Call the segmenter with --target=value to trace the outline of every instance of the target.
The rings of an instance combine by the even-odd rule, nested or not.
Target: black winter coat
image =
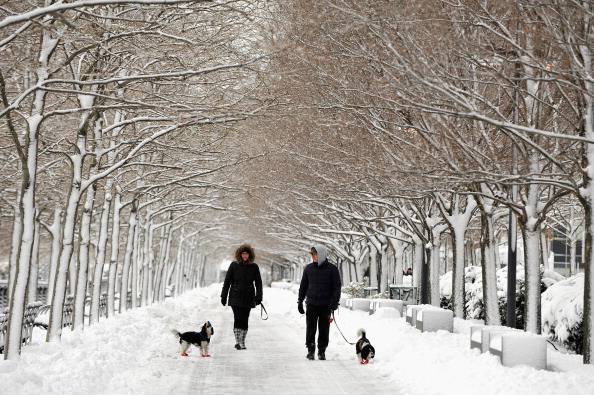
[[[252,262],[246,263],[239,263],[235,261],[230,264],[227,271],[222,290],[221,298],[226,300],[228,294],[228,305],[240,307],[254,307],[261,303],[263,294],[262,289],[262,281],[258,265]]]
[[[323,264],[318,266],[318,263],[310,263],[305,267],[300,285],[298,300],[299,304],[306,298],[307,305],[329,307],[333,309],[337,308],[339,303],[341,290],[341,282],[339,272],[336,266],[325,260]]]

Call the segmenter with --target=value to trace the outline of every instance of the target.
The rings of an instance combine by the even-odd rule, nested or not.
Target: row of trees
[[[266,66],[266,31],[261,23],[266,8],[254,1],[197,1],[161,0],[115,1],[102,0],[63,2],[44,0],[29,2],[10,2],[0,7],[0,149],[2,160],[0,196],[2,213],[13,219],[9,269],[9,322],[4,351],[5,358],[16,358],[20,354],[22,321],[26,303],[35,301],[39,267],[48,265],[50,317],[47,341],[59,340],[63,329],[62,313],[67,294],[74,296],[74,329],[85,326],[85,300],[90,296],[89,323],[98,321],[100,294],[107,293],[108,316],[126,310],[126,295],[131,292],[132,308],[164,299],[167,287],[173,286],[176,294],[196,285],[214,265],[205,265],[221,242],[215,242],[216,230],[225,224],[224,213],[233,202],[231,193],[237,188],[226,181],[234,167],[259,155],[243,155],[236,149],[242,122],[265,110],[272,103],[259,76]]]
[[[242,236],[262,250],[278,254],[277,263],[302,262],[302,251],[314,241],[330,245],[345,279],[360,280],[365,272],[381,289],[401,279],[402,268],[413,262],[414,278],[429,302],[439,304],[440,252],[447,243],[452,251],[453,306],[456,316],[464,316],[464,268],[480,249],[487,323],[500,323],[494,275],[500,258],[496,250],[504,230],[511,229],[509,245],[515,246],[515,230],[520,229],[524,247],[526,330],[540,332],[540,275],[549,250],[542,228],[561,225],[574,241],[583,237],[585,280],[583,333],[584,362],[590,363],[593,351],[592,222],[594,117],[592,54],[592,4],[586,0],[422,1],[411,2],[332,0],[309,2],[138,0],[90,0],[65,3],[40,2],[37,7],[15,3],[0,8],[0,85],[2,142],[2,201],[13,208],[10,324],[6,357],[18,356],[20,330],[27,286],[35,270],[37,223],[46,223],[53,240],[51,252],[52,310],[48,340],[60,338],[62,305],[68,288],[75,294],[79,327],[82,322],[86,284],[91,283],[91,317],[96,317],[102,270],[108,272],[108,306],[128,287],[144,304],[163,297],[166,284],[182,285],[184,275],[205,279],[203,272],[216,269],[203,263],[207,253],[218,254]],[[266,160],[253,161],[266,152]]]
[[[540,333],[540,299],[541,267],[548,264],[548,241],[542,229],[562,225],[572,242],[583,238],[585,282],[583,322],[584,363],[593,362],[593,214],[594,91],[592,58],[594,37],[592,3],[588,1],[469,1],[365,2],[345,0],[326,0],[312,5],[308,2],[296,2],[287,15],[279,38],[292,48],[275,62],[279,88],[291,93],[293,107],[283,113],[285,120],[282,161],[294,168],[279,177],[278,171],[263,182],[261,217],[272,225],[268,233],[284,244],[323,242],[332,248],[346,278],[360,279],[370,257],[370,277],[383,289],[392,281],[400,282],[403,257],[412,252],[416,282],[426,267],[428,274],[427,294],[431,303],[439,303],[440,250],[447,239],[453,253],[453,303],[456,316],[464,315],[464,266],[474,257],[475,245],[480,247],[487,324],[500,323],[495,275],[501,230],[511,229],[509,246],[515,246],[515,230],[519,228],[524,246],[526,330]],[[515,286],[515,273],[510,273],[511,284]],[[269,196],[271,187],[279,198]]]

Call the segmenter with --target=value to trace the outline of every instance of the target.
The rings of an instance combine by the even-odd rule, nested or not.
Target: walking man
[[[328,261],[326,248],[321,245],[316,245],[309,250],[313,261],[305,267],[300,285],[298,300],[298,311],[302,314],[306,314],[306,337],[307,357],[310,361],[314,359],[316,327],[318,331],[318,360],[325,360],[325,351],[328,345],[331,312],[338,308],[341,290],[341,281],[337,267]],[[307,312],[305,312],[303,305],[304,299],[307,306]]]

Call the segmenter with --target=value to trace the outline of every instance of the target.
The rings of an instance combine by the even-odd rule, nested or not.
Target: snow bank
[[[215,286],[189,292],[178,298],[166,300],[163,304],[133,310],[102,321],[81,331],[71,331],[65,330],[60,343],[44,343],[45,331],[35,329],[33,344],[24,347],[20,361],[0,361],[0,394],[158,394],[167,393],[175,381],[182,382],[189,369],[179,369],[177,347],[170,330],[174,328],[181,331],[198,330],[206,318],[200,316],[200,310],[195,307],[203,303],[217,303],[221,284]]]
[[[422,333],[406,324],[404,319],[376,314],[369,316],[365,313],[341,309],[337,317],[340,328],[350,341],[354,340],[357,328],[364,327],[371,342],[376,350],[376,358],[373,364],[362,368],[377,369],[382,377],[394,381],[394,393],[417,394],[429,395],[434,394],[501,394],[512,395],[537,394],[541,395],[576,394],[591,395],[594,391],[594,366],[581,364],[581,356],[561,354],[549,348],[549,368],[556,371],[541,371],[525,366],[509,368],[502,366],[496,357],[489,354],[482,354],[469,348],[469,328],[477,322],[455,319],[453,334],[442,331],[435,333]],[[331,343],[327,351],[328,359],[339,359],[351,354],[354,362],[354,347],[347,344],[332,325],[331,330]]]
[[[61,343],[44,343],[38,336],[33,345],[25,347],[20,361],[0,361],[0,386],[2,394],[163,394],[178,390],[176,383],[186,382],[197,361],[180,359],[169,329],[190,330],[196,328],[207,318],[200,315],[201,308],[214,308],[219,306],[220,283],[209,287],[195,290],[161,304],[134,310],[100,322],[82,332],[66,332]],[[371,370],[394,384],[394,393],[431,395],[436,394],[522,394],[555,395],[568,393],[575,395],[594,393],[594,366],[581,364],[581,357],[559,353],[549,349],[549,367],[555,371],[540,371],[527,367],[504,368],[494,356],[469,349],[468,331],[473,322],[456,319],[454,323],[455,332],[422,333],[406,324],[404,319],[385,308],[372,315],[340,308],[336,315],[336,321],[349,341],[355,341],[358,328],[365,328],[369,339],[376,349],[376,358],[373,364],[359,367]],[[265,288],[264,303],[272,320],[285,320],[305,335],[305,318],[297,312],[296,296],[293,289]],[[333,323],[323,374],[330,374],[345,363],[357,364],[354,347],[346,342]],[[260,372],[271,379],[270,393],[291,392],[286,383],[278,382],[270,372]]]
[[[433,395],[438,394],[450,394],[489,395],[493,394],[520,395],[528,394],[555,395],[567,393],[589,395],[594,394],[594,366],[581,364],[581,356],[561,353],[548,348],[549,371],[541,371],[525,366],[511,368],[503,367],[495,356],[480,353],[469,348],[470,327],[480,323],[475,320],[454,319],[454,333],[441,332],[433,333],[422,333],[406,324],[394,309],[382,308],[372,315],[367,313],[340,308],[335,315],[336,321],[348,341],[355,342],[357,330],[362,327],[366,329],[367,336],[376,349],[376,358],[373,364],[360,367],[364,369],[374,369],[385,379],[394,382],[394,393]],[[264,302],[273,319],[279,319],[275,315],[291,321],[305,333],[305,320],[297,311],[295,294],[287,290],[275,288],[265,290]],[[336,326],[331,324],[330,343],[326,353],[329,360],[341,360],[348,359],[357,364],[354,348],[343,339]]]

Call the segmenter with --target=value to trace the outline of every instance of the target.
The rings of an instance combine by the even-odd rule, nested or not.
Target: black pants
[[[243,329],[248,330],[248,324],[251,308],[247,307],[231,306],[233,311],[234,317],[234,328],[239,329]]]
[[[330,322],[329,322],[331,311],[330,307],[307,305],[306,312],[306,345],[308,348],[315,348],[315,344],[316,326],[318,331],[318,350],[323,351],[327,348],[329,340],[329,334]]]

